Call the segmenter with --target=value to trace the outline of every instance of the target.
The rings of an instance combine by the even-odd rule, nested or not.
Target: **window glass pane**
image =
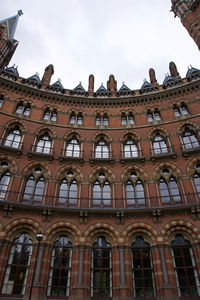
[[[194,180],[196,187],[198,193],[200,194],[200,175],[196,173],[194,176]]]
[[[148,112],[147,115],[148,122],[153,122],[154,121],[153,116],[151,112]]]
[[[127,125],[127,119],[125,115],[124,114],[121,118],[122,125]]]
[[[24,200],[30,200],[32,198],[34,190],[35,184],[35,180],[33,176],[30,176],[28,180],[27,181],[23,197]]]
[[[101,125],[101,118],[102,117],[98,116],[96,118],[96,125],[99,126]]]
[[[23,108],[24,110],[23,104],[20,103],[20,105],[19,103],[16,109],[16,113],[18,114],[22,114],[23,112]]]
[[[129,115],[128,118],[129,125],[133,125],[134,123],[134,119],[132,115]]]
[[[181,114],[183,115],[187,115],[188,114],[188,110],[186,106],[187,105],[182,104],[180,108]]]
[[[10,174],[11,173],[7,172],[0,178],[0,198],[4,199],[6,195],[6,192],[8,189],[9,184],[10,180]]]
[[[52,112],[51,117],[51,121],[56,121],[57,117],[57,113],[56,112]]]
[[[60,186],[59,199],[59,201],[58,199],[59,204],[65,204],[68,196],[68,185],[66,180],[63,180]]]
[[[42,177],[37,181],[34,194],[33,199],[36,201],[41,202],[42,200],[42,198],[44,190],[44,178]]]
[[[46,111],[44,114],[43,119],[44,120],[50,120],[50,111]]]
[[[98,181],[97,180],[94,184],[93,189],[93,205],[100,205],[101,199],[101,189],[100,185]]]
[[[103,192],[102,190],[103,194],[103,201],[104,205],[110,206],[111,204],[111,190],[110,185],[108,181],[106,181],[103,186]]]
[[[161,192],[162,201],[163,203],[168,202],[170,202],[170,196],[167,183],[165,181],[162,177],[160,180],[160,194]]]
[[[138,205],[139,204],[144,204],[145,202],[144,188],[142,183],[139,179],[136,183],[136,188],[135,186],[136,192],[136,196]]]
[[[83,119],[81,115],[78,115],[77,122],[78,125],[82,125],[83,121]]]
[[[74,205],[76,204],[77,196],[78,189],[77,182],[75,180],[71,183],[69,191],[69,203]]]
[[[156,121],[160,121],[161,119],[160,112],[156,110],[155,109],[154,117]]]
[[[131,205],[135,204],[135,189],[131,181],[128,181],[126,185],[126,191],[127,201],[127,205]]]
[[[176,106],[174,106],[174,113],[176,117],[180,117],[181,115],[179,108]]]
[[[71,115],[70,120],[70,124],[75,124],[76,123],[76,119],[75,115]]]
[[[169,185],[170,191],[172,198],[175,202],[177,201],[181,201],[181,199],[178,186],[176,181],[174,177],[171,177],[170,180]]]
[[[24,110],[23,115],[28,116],[29,116],[30,112],[30,107],[28,106],[26,106]]]
[[[103,119],[103,125],[106,126],[108,125],[108,117],[104,116]]]

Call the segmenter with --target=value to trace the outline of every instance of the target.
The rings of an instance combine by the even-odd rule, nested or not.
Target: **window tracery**
[[[20,101],[17,105],[15,112],[16,114],[25,116],[29,116],[30,112],[31,109],[30,104],[27,103],[26,105],[23,101]]]
[[[10,128],[6,134],[4,140],[4,144],[5,146],[17,149],[21,149],[22,145],[22,133],[20,127],[17,125],[15,125],[14,128]]]
[[[47,121],[51,121],[56,122],[57,118],[57,111],[54,109],[46,108],[44,112],[43,119],[43,120]]]
[[[125,183],[126,192],[126,196],[127,206],[130,207],[145,205],[145,195],[144,186],[143,182],[140,177],[140,174],[135,171],[132,171],[128,174],[126,184]]]
[[[194,129],[189,127],[185,127],[182,134],[182,146],[184,151],[191,150],[200,147],[199,138],[197,134]]]
[[[36,143],[36,152],[46,154],[52,154],[53,150],[52,145],[52,141],[50,137],[48,132],[44,132],[41,136],[40,135]]]
[[[77,177],[75,172],[71,170],[68,170],[60,183],[59,190],[58,201],[58,205],[65,206],[76,206],[77,202],[78,194],[78,182],[76,177]]]
[[[82,125],[83,123],[83,118],[82,113],[78,113],[72,112],[70,116],[70,125]]]
[[[93,186],[93,206],[98,207],[111,206],[111,186],[110,181],[108,177],[105,173],[104,171],[100,171],[95,177],[94,179]]]
[[[181,105],[179,105],[175,104],[173,107],[174,112],[175,116],[175,117],[179,117],[188,115],[189,113],[187,105],[185,103],[181,103]]]
[[[108,116],[106,114],[102,115],[101,114],[97,114],[96,119],[96,125],[99,126],[108,126]]]
[[[152,122],[161,121],[161,117],[160,113],[158,109],[154,109],[156,110],[148,110],[147,113],[147,118],[149,123]]]
[[[179,202],[181,202],[181,196],[175,174],[174,175],[173,171],[167,168],[163,168],[160,175],[159,183],[160,193],[163,205],[164,204],[170,203],[173,204]]]
[[[23,201],[26,201],[40,204],[42,201],[44,195],[45,181],[45,176],[43,169],[39,166],[37,166],[31,171],[26,181],[24,191],[23,197]]]

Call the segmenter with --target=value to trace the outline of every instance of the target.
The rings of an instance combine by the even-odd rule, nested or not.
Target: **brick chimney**
[[[92,73],[89,77],[88,90],[88,92],[94,92],[94,76]]]
[[[151,84],[156,85],[158,84],[157,81],[155,73],[155,70],[152,68],[150,68],[149,71],[149,75]]]
[[[112,91],[116,91],[117,89],[117,82],[114,77],[114,75],[110,75],[109,78],[109,80],[107,82],[107,89],[112,92]]]
[[[176,78],[180,78],[180,76],[178,72],[177,68],[174,62],[170,62],[169,64],[169,68],[171,76],[175,77]]]
[[[45,85],[50,85],[51,78],[54,73],[54,68],[52,64],[51,64],[45,68],[45,71],[43,76],[42,79],[41,83]]]

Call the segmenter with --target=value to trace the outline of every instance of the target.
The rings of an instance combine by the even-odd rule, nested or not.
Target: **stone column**
[[[131,263],[131,255],[130,248],[126,246],[122,245],[111,248],[113,249],[112,250],[112,254],[113,258],[112,260],[113,264],[112,268],[113,276],[113,300],[120,300],[127,299],[125,300],[131,299],[133,298],[132,287],[132,282],[130,286],[130,283]]]
[[[72,264],[73,262],[72,268],[71,287],[69,300],[89,300],[90,298],[89,292],[90,290],[90,281],[87,277],[89,276],[90,272],[86,272],[86,268],[88,264],[91,259],[90,254],[90,247],[89,247],[82,245],[77,245],[73,247],[73,255]]]

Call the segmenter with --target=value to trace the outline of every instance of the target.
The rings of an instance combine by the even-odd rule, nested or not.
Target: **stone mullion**
[[[132,283],[130,279],[130,276],[132,279],[131,268],[131,254],[129,248],[125,246],[117,246],[112,248],[112,264],[113,284],[114,282],[113,289],[113,299],[128,299],[133,297],[132,288]]]
[[[166,245],[162,244],[164,245],[159,245],[157,246],[158,250],[158,254],[160,267],[159,268],[161,273],[159,274],[158,272],[159,279],[160,285],[158,286],[157,284],[157,289],[159,296],[158,300],[159,299],[168,300],[173,300],[178,299],[178,292],[177,288],[175,275],[173,262],[172,258],[171,247],[168,245]]]
[[[71,286],[70,291],[70,295],[69,299],[71,300],[80,299],[80,300],[84,299],[88,299],[89,295],[89,282],[91,282],[86,279],[88,279],[85,273],[86,265],[87,264],[88,266],[88,254],[87,256],[88,248],[85,246],[81,245],[77,245],[73,247],[72,264],[72,268],[70,286]]]
[[[200,243],[196,243],[192,245],[192,248],[194,253],[194,257],[196,265],[197,273],[198,271],[199,281],[200,279]]]
[[[0,242],[0,282],[2,282],[3,283],[5,272],[9,256],[10,252],[11,242],[1,239]]]

